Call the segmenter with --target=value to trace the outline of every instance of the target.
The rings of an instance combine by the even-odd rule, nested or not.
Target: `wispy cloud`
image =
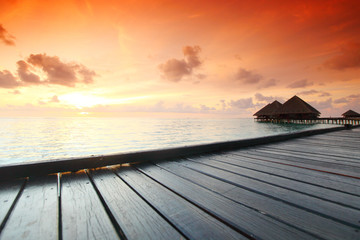
[[[240,81],[245,84],[256,84],[260,82],[263,78],[263,76],[253,71],[245,69],[240,67],[236,73],[235,75],[235,79]]]
[[[341,54],[334,57],[325,62],[324,65],[328,68],[336,70],[344,70],[354,68],[360,68],[360,43],[356,43],[352,42],[353,43],[349,43],[341,48]]]
[[[15,44],[14,40],[15,38],[14,36],[10,35],[6,29],[4,28],[2,24],[0,24],[0,41],[1,41],[5,44],[10,46],[14,46]]]
[[[288,85],[287,88],[304,88],[310,86],[314,85],[312,84],[314,83],[307,80],[309,79],[301,79],[303,80],[296,81]]]

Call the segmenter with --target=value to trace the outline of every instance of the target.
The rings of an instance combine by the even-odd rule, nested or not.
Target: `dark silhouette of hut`
[[[293,119],[297,120],[312,119],[316,119],[321,113],[313,107],[307,103],[297,96],[296,95],[290,99],[283,104],[277,111],[276,114],[276,118],[281,119]]]
[[[256,114],[252,115],[257,117],[257,119],[270,119],[274,118],[277,111],[282,105],[281,103],[276,100],[270,104],[268,104],[264,107],[255,113]]]
[[[360,118],[360,114],[352,110],[349,110],[341,115],[345,118]]]

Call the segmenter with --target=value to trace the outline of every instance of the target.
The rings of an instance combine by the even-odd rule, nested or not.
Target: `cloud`
[[[292,83],[287,86],[287,88],[303,88],[308,86],[312,86],[313,84],[313,82],[309,82],[307,79],[303,79]]]
[[[199,58],[199,56],[198,56],[201,51],[201,48],[198,46],[190,47],[192,46],[186,46],[183,48],[183,52],[186,62],[191,70],[193,68],[199,67],[202,63]]]
[[[196,77],[201,80],[206,78],[208,76],[204,74],[196,74]]]
[[[93,77],[97,75],[94,71],[90,70],[84,66],[80,64],[74,63],[65,63],[60,60],[58,56],[48,56],[45,54],[32,54],[27,58],[27,62],[33,66],[39,68],[47,74],[47,78],[46,82],[50,84],[56,84],[70,87],[74,87],[76,83],[80,82],[88,84],[93,82]]]
[[[345,98],[341,98],[334,100],[335,105],[336,104],[347,103],[350,102]]]
[[[76,63],[66,63],[62,61],[56,56],[48,56],[45,54],[32,54],[25,60],[21,60],[17,62],[17,76],[14,75],[6,70],[0,72],[0,88],[15,88],[20,86],[37,85],[43,85],[54,84],[73,87],[78,83],[88,84],[93,83],[93,79],[97,74],[83,65]],[[46,75],[43,79],[38,75],[33,72],[42,72]]]
[[[360,98],[360,94],[351,94],[353,95],[349,95],[348,98],[353,99],[359,99]]]
[[[331,94],[327,92],[321,92],[323,93],[319,94],[319,97],[324,97],[331,96]]]
[[[6,88],[10,89],[15,88],[21,86],[21,83],[17,81],[15,76],[12,75],[12,73],[6,70],[2,71],[0,71],[0,88]]]
[[[350,43],[341,48],[341,54],[330,59],[324,63],[324,66],[331,69],[338,70],[344,70],[354,68],[360,68],[360,43]]]
[[[277,80],[272,78],[272,79],[267,80],[267,81],[262,83],[261,85],[260,83],[259,89],[262,88],[268,88],[274,86],[278,85],[277,84]]]
[[[233,107],[241,109],[253,108],[255,106],[251,97],[249,98],[240,99],[233,101],[235,100],[230,100],[232,101],[228,104],[232,107]]]
[[[54,95],[49,101],[49,102],[58,103],[60,102],[60,99],[59,101],[58,96]]]
[[[342,104],[346,103],[347,104],[353,102],[358,102],[360,99],[360,94],[353,94],[346,97],[344,97],[334,100],[335,105],[336,104]]]
[[[319,91],[315,90],[309,90],[307,91],[303,91],[296,94],[300,95],[313,95],[319,93]]]
[[[328,109],[333,107],[332,104],[332,98],[330,98],[324,101],[317,101],[309,102],[309,104],[313,106],[317,109],[319,110],[324,109]]]
[[[15,95],[21,94],[22,93],[18,90],[13,90],[15,91],[9,92]]]
[[[10,46],[14,46],[15,44],[14,40],[16,38],[14,37],[8,33],[6,29],[1,25],[3,24],[0,24],[0,41],[1,41],[5,44]]]
[[[226,109],[227,105],[226,101],[223,99],[220,100],[221,104],[221,109],[224,110]]]
[[[247,70],[243,68],[239,68],[235,75],[235,79],[238,80],[242,81],[245,84],[255,84],[260,82],[263,78],[261,75],[249,70]]]
[[[24,82],[26,83],[33,84],[41,84],[40,77],[33,73],[29,71],[29,64],[22,60],[17,62],[18,68],[17,70],[19,78]]]
[[[284,102],[285,101],[283,97],[271,96],[265,96],[260,93],[256,93],[255,96],[255,100],[256,100],[260,102],[269,102],[269,103],[274,101],[276,100],[282,102]]]
[[[255,99],[258,101],[263,101],[270,102],[275,100],[276,99],[272,96],[269,96],[267,97],[259,93],[256,93],[255,95]]]
[[[200,110],[203,112],[214,111],[217,110],[213,107],[209,107],[205,105],[201,105],[200,108]]]
[[[170,81],[179,82],[184,77],[192,74],[193,70],[201,66],[202,62],[199,57],[199,53],[201,52],[201,48],[198,46],[190,47],[192,46],[185,46],[183,49],[184,59],[175,59],[175,58],[167,60],[165,63],[159,65],[158,67],[162,74],[162,77]],[[206,75],[201,74],[196,75],[199,79]]]
[[[184,60],[172,59],[171,59],[164,63],[165,64],[161,64],[160,63],[159,68],[162,73],[164,78],[170,81],[177,82],[178,82],[185,76],[190,74],[191,72],[187,64]]]

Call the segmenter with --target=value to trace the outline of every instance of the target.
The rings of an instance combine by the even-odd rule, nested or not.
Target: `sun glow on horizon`
[[[145,99],[143,98],[148,98],[148,96],[141,96],[125,98],[113,99],[102,97],[87,93],[75,92],[77,93],[71,93],[63,95],[59,97],[60,101],[68,105],[70,105],[80,109],[93,107],[99,105],[106,105],[123,104],[133,102],[136,100]]]

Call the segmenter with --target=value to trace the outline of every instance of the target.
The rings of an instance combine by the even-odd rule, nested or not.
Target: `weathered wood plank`
[[[207,157],[190,158],[194,161],[204,159],[204,161],[208,160],[212,160],[227,164],[249,169],[256,171],[263,172],[288,179],[302,182],[329,189],[346,193],[360,197],[360,185],[355,185],[360,181],[357,179],[349,178],[337,175],[329,174],[321,172],[309,170],[308,169],[298,168],[286,165],[277,164],[270,162],[262,162],[235,155],[229,154],[223,154],[219,155],[214,155]]]
[[[254,160],[259,159],[268,161],[277,162],[283,164],[289,164],[295,166],[321,171],[325,171],[330,173],[337,174],[345,175],[351,177],[358,177],[358,173],[350,167],[343,166],[331,164],[321,163],[317,163],[313,161],[305,161],[297,159],[294,157],[281,157],[281,156],[269,153],[263,153],[252,151],[233,151],[232,154],[241,156],[246,157],[250,157],[254,159]]]
[[[327,156],[319,153],[310,149],[302,151],[302,150],[294,148],[295,149],[289,148],[273,148],[265,147],[263,148],[259,148],[250,150],[249,153],[255,153],[269,154],[283,158],[291,157],[296,161],[322,166],[330,166],[335,168],[347,170],[355,168],[354,172],[355,171],[360,171],[360,162],[353,158],[344,157],[331,155],[332,156]]]
[[[34,178],[30,178],[23,191],[20,198],[16,204],[7,221],[0,235],[0,239],[32,239],[36,240],[41,239],[58,239],[58,206],[57,183],[57,175],[50,175],[44,177]]]
[[[137,171],[133,170],[126,170],[120,168],[117,173],[123,179],[148,201],[151,205],[175,226],[189,239],[247,239],[245,237],[211,216],[164,187]]]
[[[286,143],[280,145],[279,144],[275,145],[271,145],[272,150],[273,149],[283,149],[293,151],[303,152],[310,153],[315,153],[316,155],[333,156],[341,158],[347,158],[360,160],[358,151],[350,151],[339,147],[335,148],[327,147],[329,148],[322,148],[317,145],[312,146],[308,145],[306,146],[302,146],[298,144]]]
[[[181,239],[184,237],[163,218],[114,173],[106,169],[102,170],[91,171],[91,176],[97,188],[101,194],[104,200],[127,239]],[[171,201],[168,205],[172,205]]]
[[[118,239],[118,235],[107,213],[91,183],[86,173],[82,172],[78,173],[65,174],[61,176],[61,206],[62,228],[62,238],[65,239]]]
[[[152,166],[140,165],[139,169],[156,180],[169,188],[189,201],[231,225],[233,227],[242,231],[255,238],[264,239],[312,239],[314,237],[306,233],[274,219],[268,216],[231,200],[182,178],[162,169]]]
[[[346,207],[330,202],[287,189],[282,188],[277,186],[240,175],[238,173],[231,170],[226,170],[226,179],[234,185],[262,194],[298,207],[325,217],[327,217],[344,224],[360,229],[360,223],[358,217],[360,215],[360,211],[355,209]],[[187,167],[214,176],[220,172],[225,171],[203,163],[192,162],[187,164]]]
[[[317,135],[308,137],[308,139],[321,141],[322,142],[336,143],[353,145],[355,143],[359,143],[360,141],[360,137],[358,138],[353,138],[341,136],[333,136],[326,134],[322,135]]]
[[[16,198],[20,192],[24,184],[25,180],[21,180],[17,179],[12,181],[0,182],[0,232],[5,223],[5,219],[14,203],[14,202]]]
[[[306,183],[298,181],[269,174],[268,172],[261,172],[239,166],[233,164],[231,165],[223,163],[225,160],[224,158],[222,162],[218,162],[208,159],[198,158],[200,159],[195,159],[195,161],[236,173],[245,177],[251,178],[266,183],[301,193],[306,194],[310,196],[333,202],[341,205],[360,210],[360,197],[336,191]],[[232,163],[236,163],[238,161],[227,158],[225,162]]]
[[[227,182],[227,174],[223,171],[219,171],[214,178],[186,167],[184,166],[189,162],[185,160],[177,162],[163,162],[156,164],[159,166],[181,177],[191,181],[210,190],[214,191],[232,200],[246,205],[259,211],[267,214],[286,223],[315,235],[317,237],[322,238],[326,235],[326,239],[355,239],[360,237],[360,232],[356,232],[356,229],[333,221],[327,218],[303,210],[260,194],[237,187]]]
[[[326,142],[321,142],[318,140],[304,139],[295,142],[288,146],[295,146],[302,145],[300,146],[306,149],[309,147],[310,149],[308,150],[315,149],[321,149],[326,152],[327,149],[339,148],[343,149],[340,151],[344,151],[349,152],[351,151],[360,153],[359,152],[358,146],[354,145],[339,144],[335,143]],[[359,144],[356,145],[359,145],[360,143]]]
[[[332,156],[327,156],[320,154],[308,152],[304,152],[296,151],[281,149],[272,149],[264,147],[265,148],[258,148],[254,149],[254,151],[261,152],[268,152],[277,154],[281,155],[298,157],[301,158],[305,158],[309,160],[313,160],[318,161],[335,163],[343,165],[351,166],[360,167],[360,161],[355,159],[351,159],[346,157]]]
[[[261,165],[268,166],[275,168],[282,169],[288,171],[292,171],[307,175],[309,174],[318,177],[325,179],[333,180],[337,182],[342,183],[348,184],[355,187],[355,188],[359,187],[359,180],[355,178],[348,177],[340,174],[334,174],[316,169],[308,168],[300,166],[295,165],[290,163],[286,163],[276,160],[277,159],[265,158],[244,154],[240,155],[239,153],[229,152],[227,155],[232,158],[238,160],[242,162],[248,162]]]
[[[341,157],[352,157],[359,160],[359,156],[353,154],[353,152],[355,153],[359,153],[359,149],[355,146],[359,144],[354,145],[351,149],[344,147],[336,146],[338,147],[324,146],[320,145],[322,144],[308,144],[297,141],[290,141],[290,142],[279,145],[275,145],[280,148],[285,148],[298,149],[298,151],[310,151],[318,154],[338,156]]]

